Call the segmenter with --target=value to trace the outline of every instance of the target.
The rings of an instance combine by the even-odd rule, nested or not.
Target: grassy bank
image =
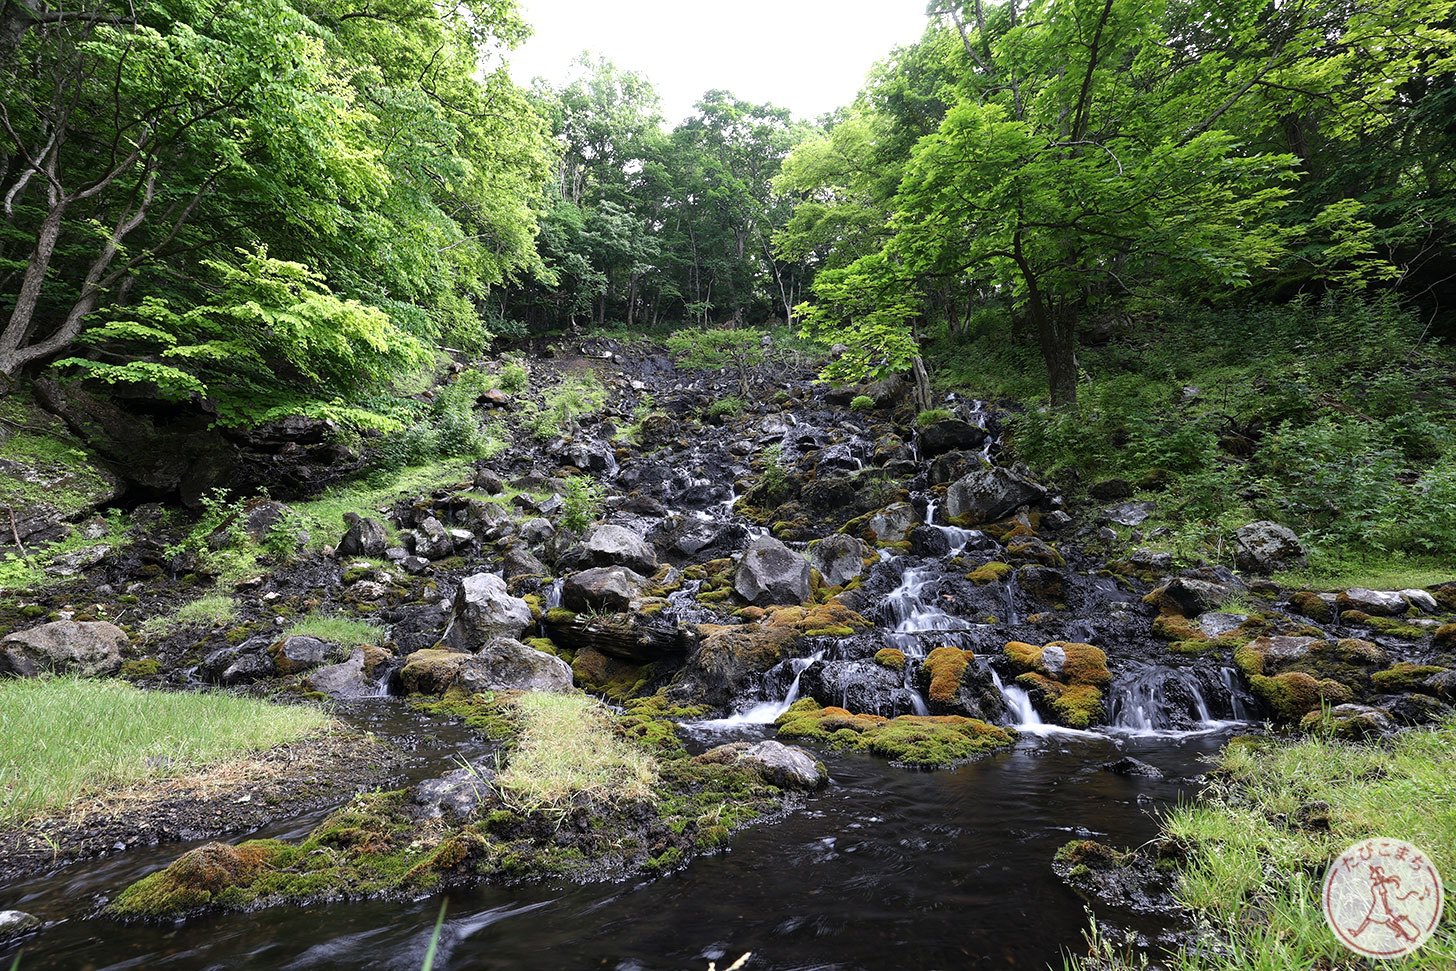
[[[320,730],[330,722],[326,715],[314,709],[282,706],[220,694],[147,692],[118,681],[59,679],[0,679],[0,824],[12,823],[61,808],[79,796],[110,787],[181,774],[198,766],[272,748]]]
[[[1238,525],[1264,517],[1295,528],[1311,551],[1310,579],[1326,587],[1383,579],[1381,586],[1453,579],[1456,548],[1456,352],[1425,340],[1422,321],[1393,304],[1350,301],[1213,309],[1191,306],[1162,306],[1128,326],[1111,320],[1096,345],[1082,348],[1078,411],[1061,415],[1045,411],[1045,376],[1035,342],[998,318],[981,321],[971,335],[942,336],[931,348],[938,384],[1025,408],[1013,419],[1008,443],[1019,458],[1075,495],[1102,480],[1125,479],[1136,498],[1155,501],[1157,514],[1140,528],[1148,544],[1191,558],[1228,559],[1228,536]]]
[[[1439,728],[1403,733],[1381,744],[1353,745],[1317,737],[1294,743],[1238,740],[1221,754],[1215,784],[1195,803],[1178,808],[1165,821],[1165,831],[1183,851],[1178,896],[1206,927],[1197,950],[1186,950],[1167,963],[1171,971],[1286,971],[1293,968],[1362,969],[1376,966],[1341,946],[1325,923],[1320,901],[1321,883],[1331,861],[1353,843],[1373,835],[1405,840],[1427,852],[1449,882],[1456,871],[1456,728],[1456,721]],[[1447,971],[1456,965],[1456,912],[1448,905],[1436,935],[1420,951],[1399,963],[1401,968]],[[1101,957],[1081,967],[1105,969],[1127,966],[1105,947]]]

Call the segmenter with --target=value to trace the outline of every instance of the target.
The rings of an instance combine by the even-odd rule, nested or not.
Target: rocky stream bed
[[[350,513],[330,548],[277,559],[236,584],[237,622],[146,636],[141,621],[178,610],[208,579],[167,537],[162,510],[134,509],[130,536],[40,595],[8,599],[0,617],[0,669],[22,676],[50,669],[128,675],[147,688],[215,686],[284,698],[333,699],[344,734],[388,755],[338,760],[328,787],[267,799],[270,812],[221,812],[211,821],[120,834],[115,821],[44,820],[0,834],[0,907],[34,914],[41,926],[0,944],[0,965],[23,946],[25,967],[418,967],[442,892],[450,900],[443,944],[451,966],[691,968],[751,951],[762,968],[1039,967],[1078,947],[1088,907],[1130,939],[1151,947],[1177,940],[1187,922],[1156,888],[1061,879],[1053,856],[1070,839],[1138,846],[1157,834],[1156,810],[1196,791],[1204,757],[1237,732],[1320,726],[1353,738],[1443,719],[1456,692],[1456,583],[1428,590],[1315,592],[1282,587],[1267,576],[1299,561],[1298,540],[1275,524],[1250,524],[1234,537],[1236,571],[1217,564],[1180,568],[1138,529],[1147,512],[1123,482],[1096,483],[1091,502],[1071,503],[1001,456],[999,413],[978,400],[947,399],[950,417],[916,429],[907,390],[895,383],[833,390],[789,369],[760,377],[761,399],[736,412],[711,408],[737,385],[730,376],[683,372],[652,348],[593,342],[537,367],[536,382],[592,370],[606,386],[606,407],[547,441],[524,436],[459,482]],[[502,802],[488,783],[511,748],[512,698],[580,689],[607,702],[615,734],[651,752],[662,766],[653,799],[610,807],[586,798],[548,816]],[[376,645],[283,634],[293,618],[320,612],[364,618],[387,632]],[[577,532],[561,521],[568,474],[596,479],[604,495],[597,522]],[[249,504],[235,528],[263,535],[287,503],[266,498]]]

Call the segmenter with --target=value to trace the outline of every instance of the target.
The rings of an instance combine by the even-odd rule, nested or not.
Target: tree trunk
[[[918,355],[912,361],[912,375],[914,383],[914,393],[915,403],[918,411],[923,411],[929,409],[931,405],[931,388],[927,370],[922,357]]]
[[[1047,370],[1051,403],[1058,411],[1075,409],[1077,402],[1077,369],[1074,322],[1052,312],[1043,302],[1039,293],[1034,293],[1028,305],[1028,311],[1035,326],[1044,362]]]

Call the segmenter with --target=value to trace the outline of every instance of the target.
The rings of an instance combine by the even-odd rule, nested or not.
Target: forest
[[[536,23],[516,0],[0,0],[0,738],[0,943],[0,967],[99,967],[161,955],[157,921],[177,922],[179,967],[213,966],[229,948],[263,966],[364,965],[372,932],[393,967],[466,966],[492,952],[510,967],[1043,967],[1104,971],[1372,967],[1319,910],[1324,871],[1354,839],[1399,837],[1456,873],[1456,825],[1445,811],[1456,731],[1456,1],[1436,0],[929,0],[919,41],[889,48],[840,108],[813,118],[710,87],[675,121],[650,75],[586,50],[555,81],[511,72]],[[1409,966],[1444,969],[1456,960],[1456,919],[1435,910]],[[894,863],[897,853],[969,909],[965,928]],[[325,930],[292,915],[265,932],[259,910],[331,901]],[[784,864],[843,893],[782,886]],[[970,902],[1021,893],[1016,917]],[[555,919],[545,931],[516,916],[540,906]],[[64,881],[83,870],[84,916]],[[581,919],[601,944],[560,929]]]

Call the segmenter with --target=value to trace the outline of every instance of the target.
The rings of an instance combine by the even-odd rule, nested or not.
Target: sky
[[[897,46],[918,40],[926,24],[926,0],[521,0],[521,6],[535,34],[510,57],[513,78],[523,86],[540,76],[558,85],[568,78],[570,62],[585,49],[648,77],[661,95],[665,119],[673,125],[691,113],[693,103],[708,89],[723,88],[750,102],[772,102],[807,120],[852,102],[871,66]]]

